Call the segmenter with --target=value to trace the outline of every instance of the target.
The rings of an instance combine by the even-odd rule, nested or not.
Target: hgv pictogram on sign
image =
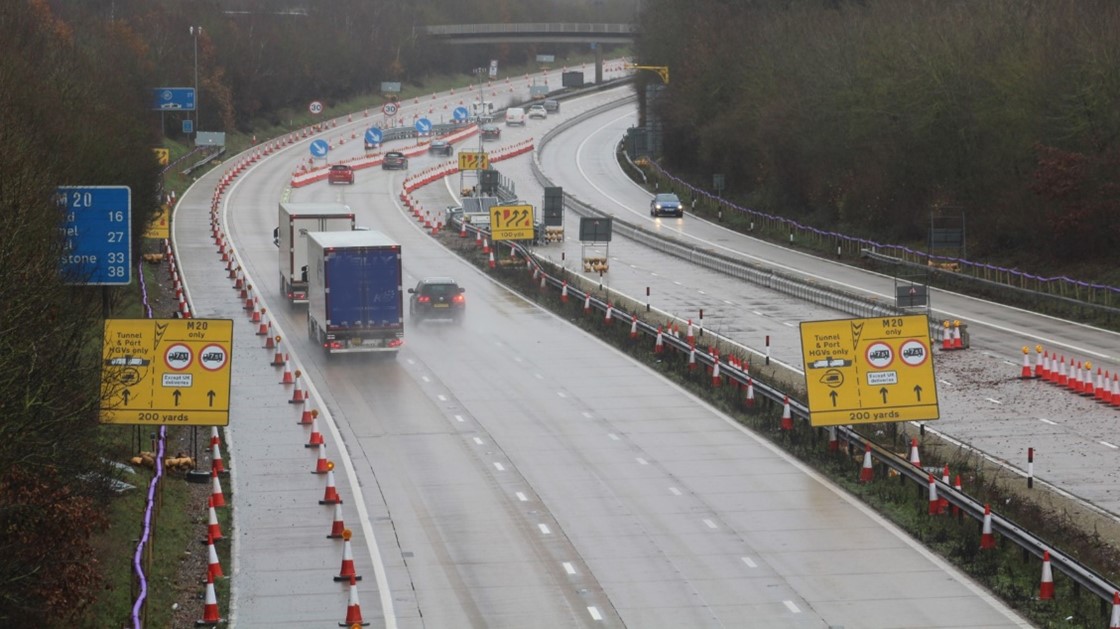
[[[931,354],[930,333],[926,314],[893,317],[803,322],[800,328],[810,419],[812,426],[823,426],[939,419],[939,409]]]
[[[224,319],[135,319],[106,320],[103,341],[100,422],[110,424],[131,424],[228,425],[229,415],[232,336],[233,321]]]

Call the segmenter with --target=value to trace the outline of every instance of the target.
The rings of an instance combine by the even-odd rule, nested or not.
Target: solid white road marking
[[[454,416],[457,422],[464,422],[464,418],[460,415],[456,415]]]
[[[987,397],[984,399],[998,405],[1002,405],[1002,402],[996,399],[989,397]]]
[[[563,562],[562,565],[568,575],[575,575],[576,571],[573,565],[569,562]]]
[[[765,316],[762,312],[758,311],[753,311],[751,312],[757,316],[761,317]]]
[[[593,417],[594,416],[590,413],[585,411],[581,413],[584,417],[589,419]]]
[[[703,521],[705,525],[709,527],[711,529],[716,529],[717,527],[716,523],[709,519],[704,519]]]
[[[751,558],[747,557],[741,557],[741,559],[748,567],[752,568],[756,568],[758,566],[757,565]]]
[[[1039,418],[1040,421],[1047,424],[1057,426],[1055,425],[1059,425],[1055,422],[1045,418]]]
[[[518,499],[518,500],[523,502],[527,502],[528,500],[527,496],[522,492],[516,492],[515,495]]]
[[[942,379],[938,379],[938,382],[947,386],[954,386],[952,382]]]
[[[498,462],[494,462],[493,464],[498,471],[505,471],[505,469],[502,463]]]
[[[547,525],[543,523],[539,523],[538,526],[539,529],[542,534],[547,535],[551,534],[550,528]]]
[[[670,492],[671,493],[676,496],[681,496],[682,494],[680,490],[675,487],[670,487],[668,488]]]
[[[424,375],[420,378],[426,383],[430,383],[431,381],[428,376]]]
[[[566,398],[568,397],[566,393],[562,391],[558,391],[557,394],[560,398]]]
[[[483,441],[482,439],[478,437],[474,437],[473,439],[477,445],[483,445]]]
[[[608,437],[612,440],[617,441],[619,441],[619,438],[616,434],[612,433],[608,433]]]
[[[1104,441],[1100,441],[1101,444],[1112,449],[1120,449],[1120,446],[1115,445],[1111,443]]]
[[[644,458],[638,457],[637,456],[636,461],[641,465],[648,465],[648,463]]]
[[[446,396],[442,394],[438,394],[437,397],[441,402],[446,402],[447,400]]]
[[[593,606],[589,606],[587,609],[593,620],[599,621],[603,618],[597,607]]]
[[[789,600],[782,601],[786,607],[793,613],[800,613],[801,611],[793,602]]]
[[[785,326],[793,328],[794,327],[796,327],[800,324],[797,324],[789,322],[782,322]]]

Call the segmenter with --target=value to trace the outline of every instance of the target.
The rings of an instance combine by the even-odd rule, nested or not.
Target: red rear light
[[[397,348],[403,346],[404,343],[402,339],[393,339],[388,342],[388,347],[393,348]]]
[[[430,302],[430,297],[426,295],[422,295],[418,297],[417,301],[420,303],[426,303]]]
[[[453,303],[465,303],[465,296],[461,294],[457,294],[452,299]]]

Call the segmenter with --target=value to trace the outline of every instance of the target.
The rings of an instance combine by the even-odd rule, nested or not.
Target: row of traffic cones
[[[1034,348],[1035,359],[1032,366],[1030,347],[1022,347],[1023,360],[1019,379],[1026,380],[1036,379],[1056,385],[1082,397],[1091,398],[1103,404],[1120,409],[1120,373],[1104,370],[1098,366],[1094,378],[1092,362],[1071,359],[1067,363],[1065,355],[1052,354],[1038,345]]]
[[[961,330],[962,324],[959,320],[950,321],[946,320],[942,322],[942,336],[941,351],[952,351],[965,349],[963,342]]]

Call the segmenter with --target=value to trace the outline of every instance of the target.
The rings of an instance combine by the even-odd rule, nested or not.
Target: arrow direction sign
[[[318,139],[311,142],[309,146],[309,149],[312,156],[318,158],[325,158],[329,151],[329,145],[326,140]]]

